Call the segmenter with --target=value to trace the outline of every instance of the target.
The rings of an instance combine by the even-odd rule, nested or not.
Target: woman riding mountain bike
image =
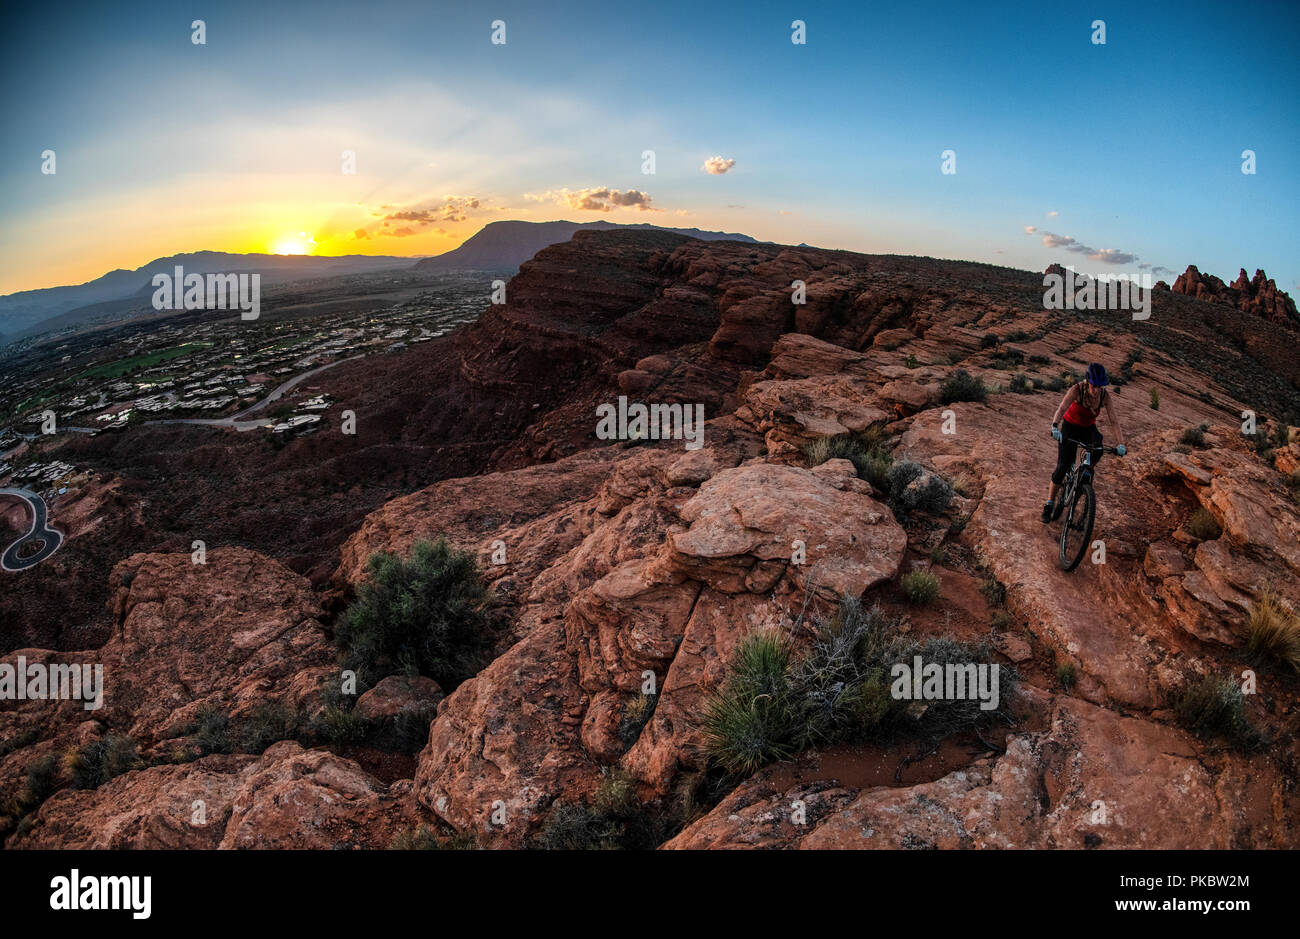
[[[1106,389],[1109,383],[1106,369],[1099,362],[1088,365],[1085,380],[1070,387],[1065,394],[1053,417],[1051,434],[1058,443],[1058,458],[1051,480],[1048,500],[1042,510],[1042,523],[1049,523],[1058,517],[1062,507],[1055,504],[1062,484],[1075,461],[1079,443],[1101,448],[1102,436],[1095,425],[1103,409],[1120,442],[1115,452],[1122,457],[1125,453],[1124,436],[1111,405],[1110,396]]]

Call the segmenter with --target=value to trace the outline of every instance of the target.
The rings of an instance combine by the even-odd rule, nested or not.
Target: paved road
[[[48,519],[46,505],[40,496],[28,490],[13,488],[0,488],[0,497],[7,496],[15,497],[26,502],[33,515],[33,522],[31,530],[9,545],[0,556],[0,569],[10,572],[17,572],[33,566],[51,556],[61,545],[64,535],[47,525]],[[44,541],[44,547],[32,556],[20,559],[18,555],[22,545],[33,540]]]
[[[141,422],[145,424],[184,424],[227,427],[232,427],[239,431],[244,431],[276,424],[277,420],[270,418],[263,418],[251,420],[241,420],[247,415],[259,410],[280,398],[303,381],[329,368],[365,357],[364,355],[358,355],[328,363],[303,373],[283,383],[263,399],[243,410],[227,417],[214,419],[186,418],[161,419]]]

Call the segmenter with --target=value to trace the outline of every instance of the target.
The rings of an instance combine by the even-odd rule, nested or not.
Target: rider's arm
[[[1078,385],[1072,385],[1065,394],[1052,420],[1054,427],[1060,423],[1065,412],[1075,399],[1078,393]]]
[[[1123,432],[1115,415],[1112,404],[1110,395],[1108,394],[1105,401],[1105,408],[1110,425],[1114,428],[1120,446],[1125,446],[1125,440]]]

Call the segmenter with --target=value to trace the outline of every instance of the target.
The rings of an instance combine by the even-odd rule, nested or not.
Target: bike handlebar
[[[1074,443],[1092,452],[1101,452],[1118,455],[1116,447],[1103,445],[1097,446],[1085,442],[1072,437],[1068,438],[1063,437],[1063,441]]]

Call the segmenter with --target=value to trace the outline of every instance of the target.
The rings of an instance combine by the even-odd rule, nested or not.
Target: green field
[[[109,378],[118,378],[139,369],[146,369],[167,361],[182,357],[198,350],[210,347],[213,343],[201,342],[193,342],[169,349],[140,355],[94,367],[82,373],[78,379]]]

